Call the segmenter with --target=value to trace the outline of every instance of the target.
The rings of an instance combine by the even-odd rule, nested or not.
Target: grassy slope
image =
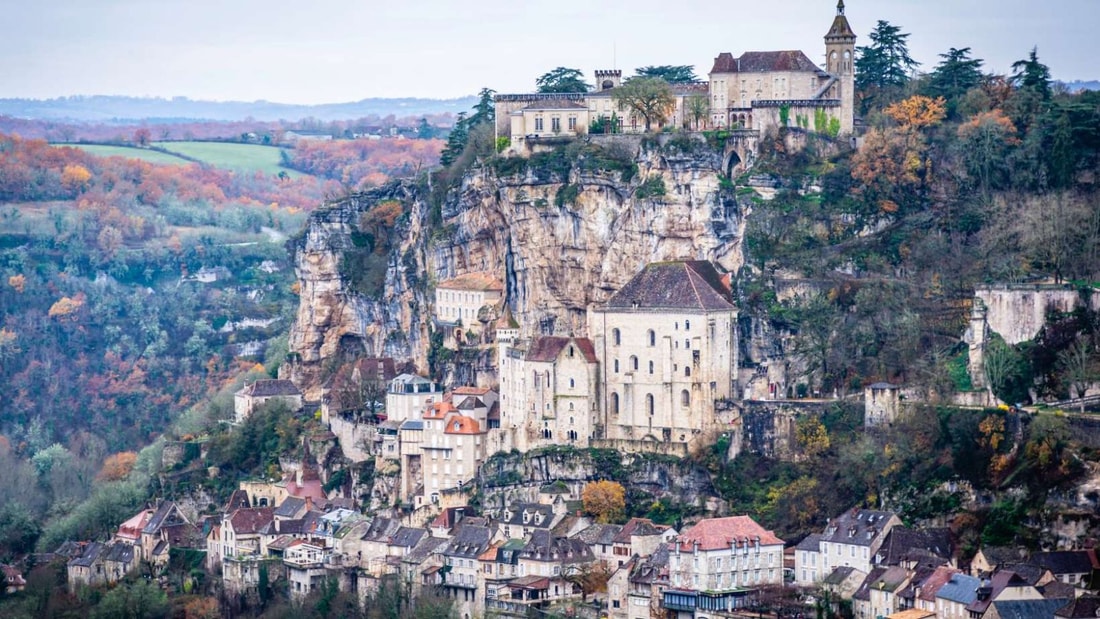
[[[303,176],[301,173],[282,167],[280,155],[281,149],[277,147],[252,144],[186,141],[180,142],[159,142],[154,145],[165,150],[196,159],[213,166],[243,171],[260,171],[273,175],[285,172],[293,177]]]
[[[154,164],[183,165],[190,164],[187,160],[167,153],[134,147],[107,145],[100,145],[66,144],[66,146],[73,146],[96,156],[106,157],[117,156],[146,161]]]

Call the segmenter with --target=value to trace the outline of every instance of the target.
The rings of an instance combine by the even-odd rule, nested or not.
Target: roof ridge
[[[691,262],[685,262],[684,267],[688,274],[688,279],[691,286],[697,302],[700,307],[705,307],[705,304],[703,300],[696,284],[693,275],[698,275],[692,267],[691,269]]]

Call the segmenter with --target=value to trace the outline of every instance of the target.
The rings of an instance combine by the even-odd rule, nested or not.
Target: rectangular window
[[[543,129],[543,119],[540,117],[536,117],[535,120],[535,131],[540,133]]]
[[[552,132],[557,133],[561,132],[560,117],[552,117],[551,122],[552,120],[552,126],[551,128]]]
[[[569,117],[568,122],[568,128],[570,131],[574,131],[576,129],[577,119],[576,117]]]

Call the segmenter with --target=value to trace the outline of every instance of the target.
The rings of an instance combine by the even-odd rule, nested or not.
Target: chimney
[[[306,495],[305,502],[306,511],[309,512],[313,511],[313,502],[311,497]]]

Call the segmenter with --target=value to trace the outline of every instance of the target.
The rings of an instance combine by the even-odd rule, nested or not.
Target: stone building
[[[821,536],[814,535],[806,538],[813,543],[804,542],[797,547],[795,558],[795,581],[798,585],[811,586],[827,577],[835,568],[850,567],[865,575],[870,572],[875,556],[891,529],[902,523],[895,513],[861,509],[853,509],[830,520]]]
[[[837,129],[840,134],[851,134],[854,129],[854,57],[857,38],[846,18],[844,0],[839,0],[832,25],[824,37],[826,61],[822,68],[801,50],[746,51],[739,56],[724,51],[716,57],[706,83],[673,85],[675,102],[664,123],[650,128],[658,130],[667,127],[699,129],[689,113],[689,99],[703,96],[709,101],[709,126],[747,129],[763,132],[786,124],[821,132]],[[609,122],[615,117],[620,132],[635,133],[645,130],[644,120],[637,114],[613,102],[614,91],[621,86],[621,71],[597,70],[595,91],[583,93],[541,93],[496,95],[495,102],[497,137],[510,136],[514,148],[521,150],[537,140],[587,133],[592,123],[598,120]]]
[[[715,401],[734,397],[738,360],[737,310],[732,301],[729,275],[720,273],[711,263],[700,261],[650,263],[603,306],[590,310],[588,322],[600,364],[600,381],[605,389],[600,394],[604,422],[594,433],[597,438],[634,443],[674,444],[686,448],[708,430],[716,428]]]
[[[503,295],[503,284],[490,273],[469,273],[438,283],[435,290],[434,316],[437,323],[444,328],[444,336],[445,344],[452,348],[467,344],[475,344],[480,343],[482,335],[488,331],[487,326],[497,318]]]
[[[890,425],[898,420],[900,413],[900,387],[886,382],[879,382],[866,387],[864,397],[865,406],[864,423],[866,427]]]
[[[422,377],[410,374],[401,374],[393,379],[390,383],[386,395],[386,414],[388,421],[398,423],[410,419],[419,419],[424,409],[434,403],[442,400],[443,389],[438,383]]]
[[[567,444],[582,448],[587,447],[596,425],[600,423],[598,362],[592,341],[586,338],[541,337],[516,346],[503,346],[500,358],[501,405],[500,409],[501,447],[506,450],[514,448],[522,451],[553,444]]]
[[[293,382],[283,379],[260,379],[235,392],[234,405],[235,421],[240,424],[268,401],[279,401],[285,403],[293,412],[301,409],[303,405],[303,396]]]

